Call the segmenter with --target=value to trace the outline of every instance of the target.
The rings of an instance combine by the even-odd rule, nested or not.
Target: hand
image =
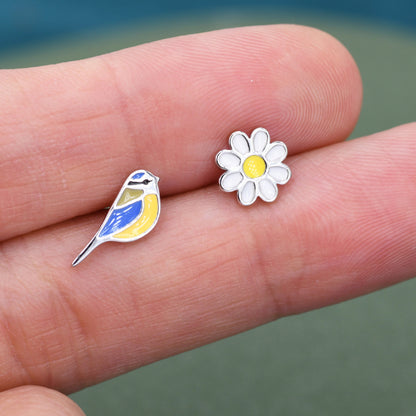
[[[235,29],[178,38],[148,44],[88,60],[47,67],[1,71],[0,134],[0,320],[1,388],[0,409],[7,415],[25,414],[26,409],[41,409],[38,414],[82,414],[70,400],[50,388],[67,393],[101,381],[137,367],[285,316],[339,302],[411,278],[416,274],[416,225],[414,211],[416,204],[416,124],[405,125],[358,140],[340,143],[349,136],[359,115],[362,94],[360,76],[351,55],[336,40],[318,30],[285,25]],[[238,206],[235,196],[220,192],[216,183],[221,172],[214,164],[214,155],[226,146],[229,133],[237,129],[249,133],[259,125],[268,129],[273,140],[282,140],[288,145],[292,180],[281,189],[276,203],[257,202],[249,208]],[[97,230],[105,215],[99,210],[111,203],[127,175],[140,167],[161,177],[162,211],[158,226],[145,239],[129,244],[104,244],[75,269],[70,263]]]

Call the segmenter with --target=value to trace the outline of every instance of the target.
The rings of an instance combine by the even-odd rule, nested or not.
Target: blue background
[[[70,1],[48,0],[16,0],[12,2],[0,2],[0,51],[4,51],[21,45],[26,47],[32,43],[50,39],[57,39],[76,33],[85,33],[91,30],[97,30],[133,23],[144,23],[168,16],[196,13],[200,14],[209,11],[256,9],[273,8],[308,11],[318,13],[327,12],[341,14],[346,17],[371,19],[381,24],[398,25],[411,28],[416,28],[416,0],[350,0],[346,1],[316,0],[311,1],[305,0],[243,0],[204,1],[200,2],[189,0],[166,1],[161,0],[144,2],[135,0],[74,0]]]

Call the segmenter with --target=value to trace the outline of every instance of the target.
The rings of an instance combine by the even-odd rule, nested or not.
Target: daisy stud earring
[[[270,136],[267,130],[263,128],[256,128],[249,138],[244,132],[238,131],[232,133],[229,139],[231,150],[222,150],[216,156],[216,162],[218,166],[227,171],[219,178],[219,184],[221,189],[226,192],[230,192],[237,191],[238,201],[243,205],[247,206],[252,204],[258,197],[267,202],[271,202],[275,200],[278,194],[277,184],[282,185],[286,184],[291,177],[291,172],[288,166],[281,162],[287,157],[287,147],[283,142],[277,141],[270,143]]]

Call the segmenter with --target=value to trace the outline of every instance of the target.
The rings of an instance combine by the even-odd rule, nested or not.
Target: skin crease
[[[411,207],[416,206],[415,178],[416,124],[409,124],[353,141],[341,143],[352,130],[359,115],[362,94],[360,77],[354,61],[344,47],[328,35],[314,29],[285,25],[227,30],[166,40],[75,63],[0,73],[0,85],[8,85],[0,109],[4,116],[0,124],[0,199],[3,242],[0,246],[0,379],[3,391],[24,384],[39,384],[68,393],[154,361],[254,327],[277,318],[339,302],[410,278],[416,274],[416,225]],[[232,129],[249,132],[260,125],[270,131],[272,139],[286,141],[290,157],[285,161],[293,171],[290,183],[280,187],[278,200],[272,204],[259,202],[248,208],[239,206],[234,195],[220,192],[214,183],[222,172],[214,166],[214,154],[225,147]],[[99,227],[104,213],[94,211],[108,204],[127,174],[141,166],[161,177],[162,213],[156,229],[138,244],[105,244],[75,269],[70,266],[72,259]],[[14,115],[25,99],[29,101],[21,113],[24,123]],[[393,138],[396,145],[388,150],[389,166],[386,170],[386,144]]]

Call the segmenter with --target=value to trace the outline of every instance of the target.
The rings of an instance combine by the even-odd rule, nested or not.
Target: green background
[[[355,300],[302,315],[283,319],[248,332],[151,365],[72,395],[88,416],[125,415],[327,415],[416,415],[416,356],[415,303],[416,281],[410,281]],[[351,21],[332,16],[306,16],[268,11],[249,15],[234,13],[216,15],[192,16],[154,22],[145,27],[132,26],[109,33],[98,33],[0,55],[0,67],[28,66],[82,58],[169,36],[240,25],[288,22],[315,26],[331,33],[347,46],[357,61],[363,77],[364,97],[362,115],[352,137],[357,137],[415,120],[416,98],[416,34],[391,27],[374,26],[363,21]],[[385,160],[379,162],[389,164],[389,147],[395,145],[393,136],[385,145]]]

